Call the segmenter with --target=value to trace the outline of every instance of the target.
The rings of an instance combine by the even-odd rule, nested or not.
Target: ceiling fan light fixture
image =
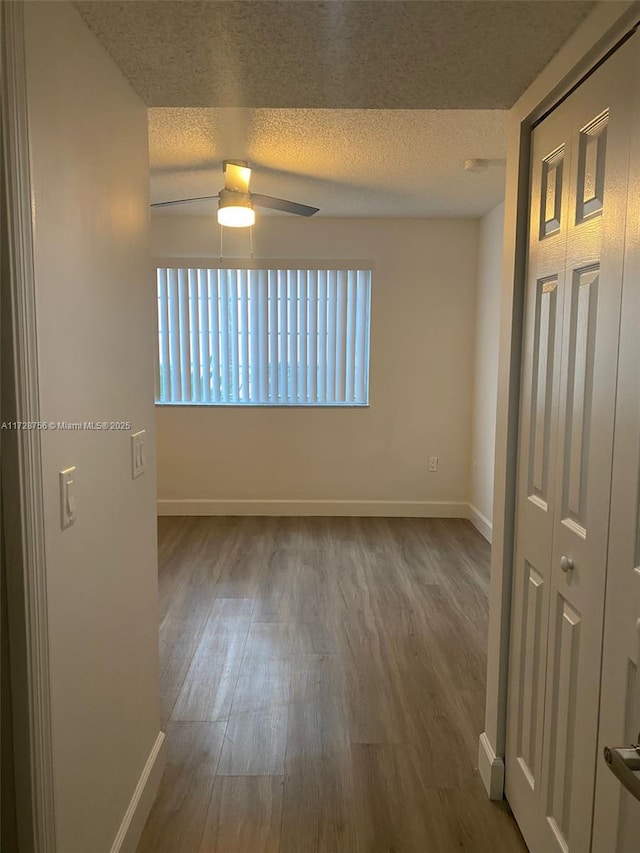
[[[221,196],[219,200],[217,216],[218,223],[223,226],[228,227],[239,228],[252,226],[255,222],[255,212],[249,198],[243,197],[230,198]]]
[[[283,199],[250,192],[249,185],[251,170],[245,160],[224,160],[223,165],[226,186],[217,194],[218,202],[217,222],[222,226],[241,228],[252,227],[255,222],[254,206],[277,210],[285,213],[309,217],[319,212],[319,208]],[[152,203],[151,208],[213,199],[217,196],[201,196],[196,198],[188,198]]]

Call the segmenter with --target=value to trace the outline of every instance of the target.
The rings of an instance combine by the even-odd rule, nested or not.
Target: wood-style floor
[[[483,723],[488,604],[489,547],[471,525],[464,520],[297,518],[161,518],[159,523],[161,691],[169,762],[138,849],[142,853],[506,853],[526,850],[507,805],[488,802],[476,770],[477,742]]]

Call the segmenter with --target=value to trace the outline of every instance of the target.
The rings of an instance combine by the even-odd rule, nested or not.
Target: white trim
[[[497,757],[484,731],[480,736],[479,741],[478,767],[481,778],[488,795],[491,800],[502,800],[504,791],[504,777],[505,767],[503,758]]]
[[[166,749],[165,734],[160,730],[146,762],[118,832],[111,848],[111,853],[135,853],[143,829],[152,806],[155,801],[166,763]]]
[[[440,502],[420,501],[294,500],[255,500],[235,499],[219,500],[197,499],[178,500],[162,499],[157,502],[158,515],[163,516],[310,516],[393,517],[452,518],[468,518],[470,508],[466,502],[444,501]]]
[[[19,566],[8,566],[9,600],[22,621],[20,645],[24,645],[18,670],[13,676],[24,694],[26,703],[24,726],[28,756],[28,791],[24,792],[22,805],[18,799],[19,825],[21,808],[29,812],[22,826],[30,836],[29,846],[41,853],[54,853],[56,847],[50,695],[47,600],[42,475],[39,430],[20,430],[10,448],[11,462],[15,453],[19,496],[15,510],[19,514],[18,527],[12,526],[15,537],[7,536],[7,549],[20,554]],[[13,383],[16,421],[33,422],[40,421],[35,285],[27,108],[27,92],[23,3],[2,3],[2,95],[4,107],[2,125],[8,217],[7,226],[9,247]]]
[[[336,517],[404,517],[427,518],[467,518],[487,541],[491,544],[492,528],[491,522],[472,504],[461,501],[393,501],[349,500],[313,500],[191,499],[158,499],[156,513],[160,516],[313,516]]]
[[[469,513],[468,517],[471,522],[486,540],[491,544],[492,540],[492,522],[476,508],[471,502],[469,505]]]
[[[376,266],[371,259],[335,258],[330,259],[294,258],[244,258],[211,256],[205,257],[196,257],[189,255],[176,255],[169,257],[157,257],[153,259],[154,268],[183,268],[226,269],[269,270],[273,269],[290,270],[307,270],[311,269],[328,270],[343,270],[347,269],[374,270]]]
[[[640,15],[640,0],[599,3],[512,108],[508,120],[507,168],[505,192],[505,216],[495,452],[493,522],[485,725],[484,737],[492,755],[505,756],[506,718],[515,517],[515,499],[523,310],[523,292],[528,224],[529,168],[531,125],[576,84],[633,25]]]

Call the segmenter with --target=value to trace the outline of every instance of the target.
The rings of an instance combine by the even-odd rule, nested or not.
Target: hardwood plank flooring
[[[261,853],[279,853],[281,820],[283,776],[234,776],[216,778],[200,847],[200,853],[245,853],[252,850]]]
[[[226,727],[226,723],[184,723],[170,722],[167,729],[168,759],[160,791],[144,830],[138,849],[140,853],[155,853],[160,850],[172,851],[172,853],[191,853],[198,850],[203,832],[203,824],[210,801]]]
[[[232,713],[229,718],[223,747],[218,768],[218,775],[224,776],[247,775],[282,775],[284,771],[288,710],[287,706],[277,705],[267,709],[250,712]]]
[[[445,519],[261,518],[160,518],[159,533],[161,696],[169,750],[168,766],[137,853],[515,853],[527,851],[507,804],[487,801],[476,767],[477,746],[484,713],[490,548],[468,521]]]

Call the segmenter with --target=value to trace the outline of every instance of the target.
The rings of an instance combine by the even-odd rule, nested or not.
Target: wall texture
[[[491,534],[494,470],[499,331],[504,213],[504,204],[499,204],[480,221],[475,328],[471,494],[471,518],[485,536],[490,539]]]
[[[478,222],[465,220],[344,220],[265,216],[255,227],[255,258],[338,259],[364,260],[373,263],[370,377],[370,407],[365,409],[156,407],[159,509],[161,513],[304,512],[359,514],[465,514],[469,491],[471,411]],[[159,215],[152,219],[152,249],[155,256],[218,257],[220,231],[209,218]],[[232,234],[225,230],[225,256],[249,255],[248,233]],[[427,473],[428,456],[439,456],[439,473]]]
[[[148,167],[146,110],[70,3],[25,3],[29,129],[33,191],[41,412],[44,421],[131,421],[133,429],[147,429],[149,461],[154,453],[153,362],[154,308],[152,276],[148,259]],[[159,736],[155,476],[152,466],[135,482],[132,478],[129,431],[47,431],[42,434],[46,563],[49,613],[57,849],[61,853],[109,853],[142,773]],[[77,518],[74,526],[61,531],[58,471],[76,465]]]

